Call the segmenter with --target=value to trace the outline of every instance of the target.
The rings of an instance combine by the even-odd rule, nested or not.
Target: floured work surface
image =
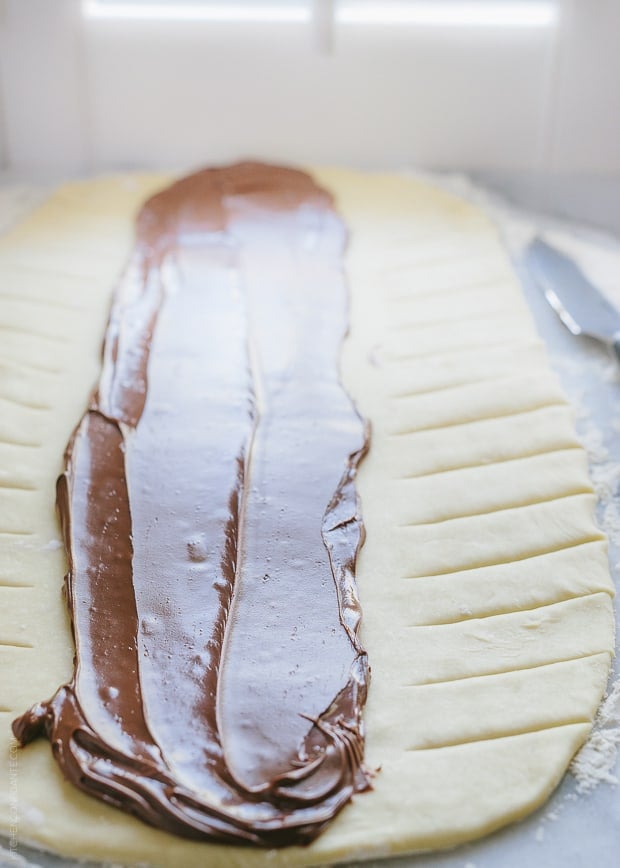
[[[592,520],[593,500],[582,454],[573,435],[571,414],[558,391],[504,255],[487,220],[474,209],[415,181],[318,171],[317,180],[333,192],[350,234],[347,268],[351,292],[351,333],[343,356],[343,380],[362,414],[372,421],[372,448],[357,477],[368,536],[358,563],[358,582],[364,613],[362,636],[374,672],[366,714],[368,766],[381,766],[372,792],[359,796],[309,849],[280,851],[270,862],[288,864],[447,846],[478,836],[529,811],[549,793],[585,736],[605,683],[613,637],[606,546]],[[133,213],[145,196],[164,184],[160,177],[92,182],[62,189],[1,247],[3,329],[2,424],[2,448],[2,583],[22,586],[2,588],[2,661],[9,678],[0,698],[5,739],[11,719],[70,679],[72,648],[59,589],[64,566],[53,509],[53,486],[64,446],[97,377],[98,353],[111,290],[131,243]],[[62,781],[46,743],[38,742],[19,754],[20,837],[68,854],[191,865],[204,859],[205,847],[154,831],[82,796]],[[264,852],[209,846],[210,860],[264,862]]]

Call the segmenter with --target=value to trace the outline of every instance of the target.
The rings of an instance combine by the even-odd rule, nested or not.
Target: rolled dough
[[[346,266],[351,290],[351,329],[342,357],[343,381],[372,427],[372,449],[357,478],[368,537],[359,559],[358,582],[364,613],[362,637],[374,674],[366,713],[368,765],[379,770],[371,793],[360,795],[311,847],[271,852],[194,843],[162,833],[85,796],[64,782],[44,740],[11,754],[10,721],[71,676],[73,647],[61,587],[65,566],[54,509],[54,485],[65,445],[96,379],[110,295],[131,244],[134,215],[144,199],[171,180],[159,174],[112,177],[64,185],[28,219],[0,240],[0,750],[4,767],[0,789],[0,829],[8,831],[17,804],[17,839],[69,856],[165,866],[306,865],[447,847],[481,836],[530,812],[548,797],[587,735],[606,683],[613,643],[612,591],[605,539],[593,520],[594,497],[568,405],[560,391],[493,226],[478,209],[418,180],[327,169],[313,172],[333,194],[351,234]]]

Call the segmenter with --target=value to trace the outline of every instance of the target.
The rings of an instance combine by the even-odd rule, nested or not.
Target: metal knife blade
[[[530,244],[525,253],[525,263],[544,292],[546,298],[572,333],[586,335],[612,345],[620,361],[620,313],[585,276],[576,264],[567,256],[538,237]]]

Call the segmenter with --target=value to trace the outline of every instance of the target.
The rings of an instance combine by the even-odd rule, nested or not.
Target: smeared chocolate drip
[[[353,572],[364,533],[354,484],[357,467],[368,446],[367,432],[338,379],[339,353],[347,325],[347,297],[341,269],[346,233],[329,196],[304,172],[252,163],[193,174],[148,201],[138,217],[135,249],[115,297],[104,344],[103,368],[98,388],[67,449],[65,473],[59,478],[57,500],[69,563],[66,584],[76,646],[75,677],[49,700],[34,707],[13,724],[22,745],[45,733],[65,776],[80,789],[167,831],[190,837],[273,846],[310,842],[369,779],[362,760],[364,738],[361,716],[370,671],[358,637],[360,612]]]

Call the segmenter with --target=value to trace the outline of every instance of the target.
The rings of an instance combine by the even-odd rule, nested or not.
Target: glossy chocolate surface
[[[58,503],[69,564],[66,583],[76,645],[74,680],[13,724],[21,744],[45,733],[65,776],[84,791],[171,832],[191,837],[272,846],[309,842],[369,779],[362,762],[364,736],[361,716],[369,677],[366,655],[358,639],[360,614],[353,569],[364,534],[355,487],[356,469],[368,446],[367,432],[338,378],[339,355],[347,327],[347,294],[341,266],[346,234],[329,195],[304,172],[250,162],[193,174],[148,201],[138,217],[135,248],[115,296],[104,345],[103,369],[97,390],[68,447],[65,472],[58,482]]]

